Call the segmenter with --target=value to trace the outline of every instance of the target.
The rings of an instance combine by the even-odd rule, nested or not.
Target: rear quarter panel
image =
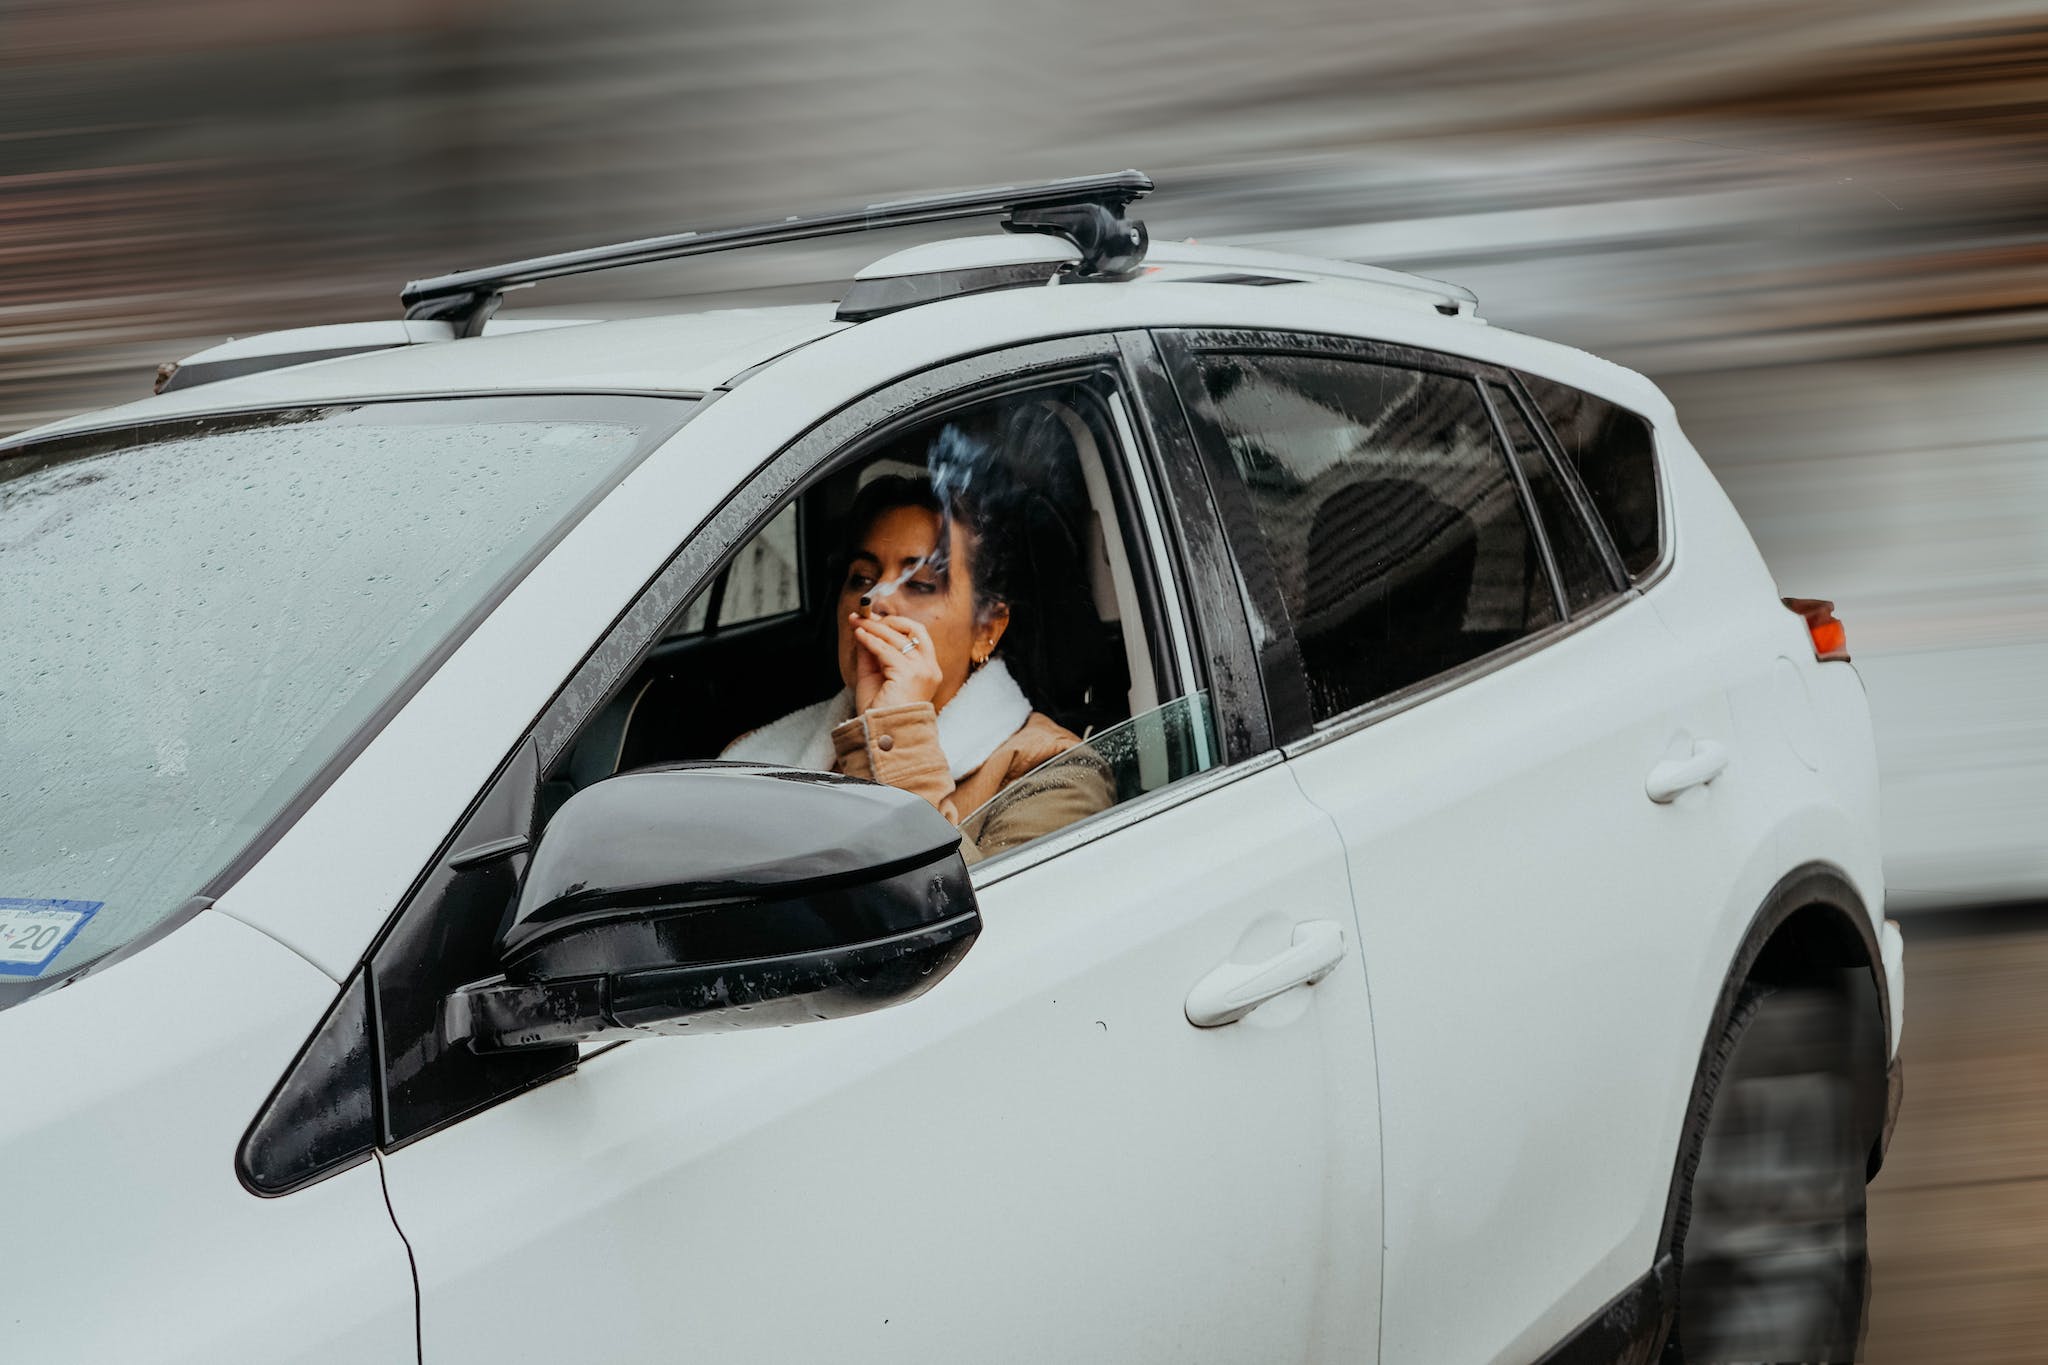
[[[1730,970],[1764,902],[1788,872],[1815,864],[1832,867],[1855,888],[1876,939],[1883,920],[1884,890],[1879,831],[1879,786],[1870,708],[1860,679],[1850,663],[1816,661],[1804,622],[1783,606],[1768,567],[1729,499],[1675,422],[1659,423],[1658,449],[1668,488],[1667,523],[1673,529],[1674,553],[1668,571],[1646,594],[1673,635],[1673,647],[1690,655],[1700,694],[1694,704],[1722,710],[1732,759],[1703,802],[1718,849],[1710,884],[1700,888],[1701,919],[1691,926],[1689,1009],[1701,1043],[1715,1026],[1715,1010]],[[1664,1102],[1665,1126],[1674,1153],[1688,1112],[1692,1079],[1685,1068],[1675,1066]]]
[[[1785,872],[1808,861],[1828,862],[1841,870],[1858,891],[1875,928],[1882,918],[1884,887],[1879,845],[1877,773],[1868,699],[1852,665],[1816,662],[1804,623],[1781,604],[1779,587],[1734,507],[1674,420],[1660,423],[1657,445],[1670,490],[1669,513],[1675,552],[1668,574],[1646,593],[1682,648],[1696,653],[1707,676],[1727,696],[1735,760],[1713,789],[1722,797],[1733,867],[1757,864],[1753,877],[1733,876],[1725,887],[1721,938],[1731,950],[1772,884]]]

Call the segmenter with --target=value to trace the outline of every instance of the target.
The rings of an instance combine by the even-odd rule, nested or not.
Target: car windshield
[[[687,399],[513,397],[360,404],[195,420],[43,442],[0,454],[0,943],[0,1007],[133,941],[196,896],[416,682],[577,515],[697,408]]]

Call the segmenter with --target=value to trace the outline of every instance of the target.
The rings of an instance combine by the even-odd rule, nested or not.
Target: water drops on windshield
[[[392,404],[323,414],[295,413],[132,446],[0,461],[0,591],[8,648],[0,651],[0,896],[70,897],[106,903],[52,970],[84,962],[146,927],[192,894],[326,760],[492,585],[639,444],[637,428],[614,421],[447,420],[452,404]]]

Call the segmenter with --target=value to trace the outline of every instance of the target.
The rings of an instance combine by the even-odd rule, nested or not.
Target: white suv
[[[1459,288],[1352,265],[1185,244],[1151,245],[1126,209],[1150,184],[1129,173],[599,249],[413,285],[409,319],[254,338],[168,366],[161,395],[0,445],[0,1067],[5,1353],[35,1362],[478,1360],[1481,1362],[1848,1359],[1865,1311],[1864,1195],[1897,1108],[1901,941],[1883,906],[1866,698],[1825,602],[1783,602],[1748,534],[1652,384],[1582,353],[1486,326]],[[931,802],[889,786],[715,760],[733,738],[832,692],[833,549],[859,491],[881,474],[923,471],[956,432],[976,432],[1024,573],[1008,652],[1031,707],[1081,737],[1105,807],[976,857]],[[491,322],[503,289],[613,264],[980,212],[1014,230],[913,248],[871,266],[830,304],[584,324]]]

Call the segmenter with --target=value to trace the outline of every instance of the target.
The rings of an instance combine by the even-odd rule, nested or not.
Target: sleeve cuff
[[[837,770],[846,775],[882,782],[917,794],[944,812],[954,788],[946,758],[938,743],[936,711],[928,701],[864,712],[832,730]]]

